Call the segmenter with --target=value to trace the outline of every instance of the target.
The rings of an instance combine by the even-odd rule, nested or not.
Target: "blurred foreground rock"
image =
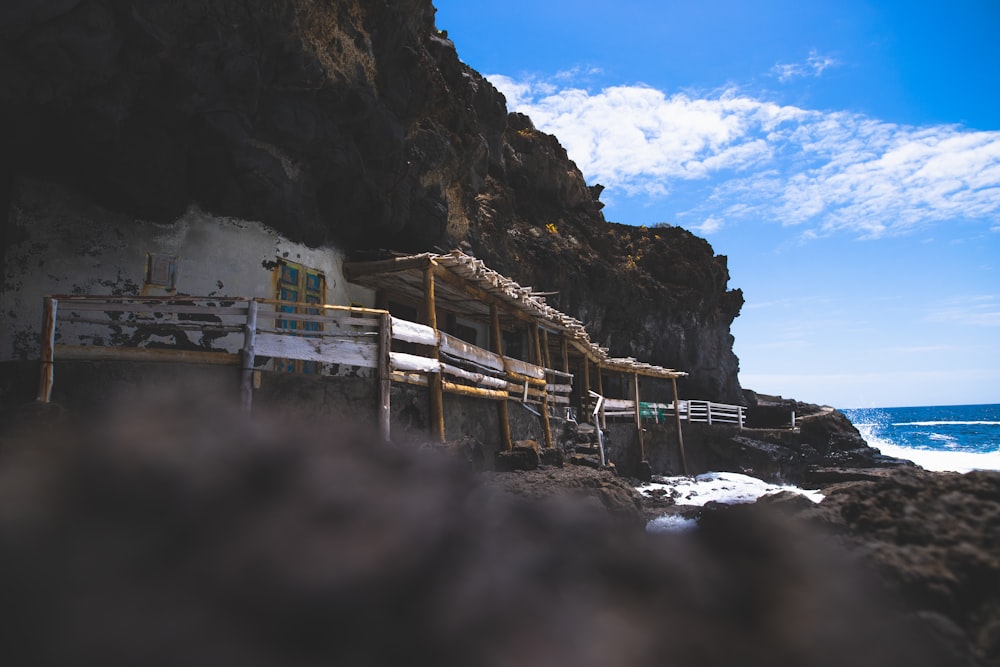
[[[803,515],[840,533],[846,543],[902,594],[907,606],[932,622],[939,632],[952,638],[957,645],[968,644],[985,664],[1000,665],[1000,471],[976,471],[965,474],[932,472],[913,467],[902,467],[891,470],[863,471],[842,471],[841,479],[854,477],[854,481],[845,481],[823,488],[828,497],[818,507],[806,509]]]
[[[0,438],[0,639],[8,665],[182,665],[385,665],[419,661],[437,665],[908,665],[966,665],[925,630],[926,622],[903,614],[830,540],[753,506],[704,516],[701,527],[687,535],[652,535],[608,512],[604,503],[558,492],[545,469],[536,470],[540,498],[521,498],[469,472],[468,464],[415,447],[386,447],[339,424],[248,418],[205,406],[205,401],[168,399],[151,408],[134,407],[87,422],[70,419]],[[596,484],[576,480],[569,485],[598,488],[598,498],[618,496],[619,483],[598,475]]]

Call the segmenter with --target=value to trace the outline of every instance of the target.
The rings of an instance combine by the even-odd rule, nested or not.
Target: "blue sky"
[[[615,4],[585,0],[479,2],[436,0],[438,28],[448,31],[461,59],[488,77],[507,97],[509,108],[529,114],[539,128],[557,135],[590,184],[602,183],[606,219],[633,225],[675,224],[692,230],[729,258],[732,287],[743,289],[747,302],[733,326],[743,387],[843,408],[1000,402],[1000,39],[1000,1],[988,0],[881,2],[839,1],[621,0]]]

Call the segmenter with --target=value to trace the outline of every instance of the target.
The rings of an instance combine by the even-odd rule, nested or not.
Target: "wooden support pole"
[[[548,402],[547,393],[543,393],[540,411],[545,447],[549,448],[553,446],[548,408]],[[545,365],[542,349],[540,345],[540,328],[536,323],[533,327],[533,336],[535,352],[534,364],[541,366]]]
[[[45,403],[50,402],[54,376],[54,364],[55,332],[58,303],[57,299],[46,296],[43,300],[43,318],[40,339],[41,348],[39,386],[36,400]]]
[[[559,337],[561,360],[562,360],[562,371],[565,373],[571,373],[571,370],[569,356],[569,347],[568,342],[565,336],[561,334]],[[572,397],[574,393],[579,391],[579,385],[576,381],[571,382],[572,388],[569,396]]]
[[[590,391],[590,359],[584,354],[583,361],[583,383],[580,406],[583,413],[589,413]]]
[[[596,363],[597,377],[597,393],[605,397],[603,382],[603,375],[601,365]],[[603,404],[600,413],[600,427],[605,430],[606,427],[606,418]]]
[[[540,364],[546,368],[552,368],[552,365],[550,357],[550,352],[548,334],[547,330],[543,329],[540,329],[543,354],[541,358],[544,362]]]
[[[636,372],[632,379],[634,392],[633,390],[635,409],[635,423],[637,430],[640,459],[641,461],[645,460],[644,441],[641,417],[639,381],[639,376]]]
[[[676,378],[671,378],[673,389],[676,423],[678,443],[683,472],[685,475],[689,474],[687,466],[682,432],[677,383]]]
[[[444,442],[446,437],[444,419],[442,378],[440,372],[430,374],[429,379],[430,409],[431,432],[440,442]],[[425,309],[425,323],[437,332],[434,262],[424,269]],[[440,358],[440,342],[431,349],[431,358],[436,360]]]
[[[504,451],[512,451],[512,441],[509,418],[508,405],[506,399],[498,402],[497,406],[498,420],[500,429],[501,443]],[[493,352],[502,356],[503,354],[502,343],[502,338],[499,319],[499,313],[496,304],[491,304],[490,308],[491,324],[491,348]]]
[[[243,412],[250,413],[252,408],[253,384],[253,376],[255,360],[255,342],[257,326],[258,302],[252,299],[248,304],[247,316],[244,331],[244,344],[242,350],[240,406]]]
[[[382,441],[387,443],[390,439],[390,403],[391,381],[391,365],[390,361],[392,334],[392,318],[389,313],[385,313],[380,316],[378,365],[379,382],[378,413],[379,434]]]

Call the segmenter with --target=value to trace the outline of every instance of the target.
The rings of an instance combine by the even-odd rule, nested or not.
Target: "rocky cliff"
[[[684,394],[736,403],[742,401],[729,327],[743,303],[740,291],[727,289],[727,263],[704,241],[679,228],[645,229],[607,223],[600,210],[599,186],[589,186],[556,139],[537,130],[528,118],[507,112],[504,98],[488,81],[460,61],[452,42],[436,28],[431,0],[334,0],[9,0],[0,7],[0,199],[0,209],[8,210],[10,184],[25,175],[67,184],[110,209],[153,221],[172,222],[193,203],[216,214],[261,220],[300,242],[411,251],[462,246],[498,269],[539,290],[557,292],[549,301],[589,324],[594,339],[621,354],[689,371]]]

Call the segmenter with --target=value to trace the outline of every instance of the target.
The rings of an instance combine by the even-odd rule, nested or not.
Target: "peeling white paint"
[[[343,251],[333,247],[312,248],[290,240],[260,222],[214,216],[193,207],[171,224],[152,223],[110,212],[62,188],[50,184],[28,181],[16,186],[7,237],[13,240],[5,251],[3,280],[0,295],[0,361],[38,358],[38,333],[42,321],[42,297],[53,294],[195,295],[200,296],[274,298],[274,266],[282,258],[325,273],[327,304],[373,306],[375,291],[348,283],[343,277]],[[175,290],[144,285],[147,254],[173,255],[177,258]]]

